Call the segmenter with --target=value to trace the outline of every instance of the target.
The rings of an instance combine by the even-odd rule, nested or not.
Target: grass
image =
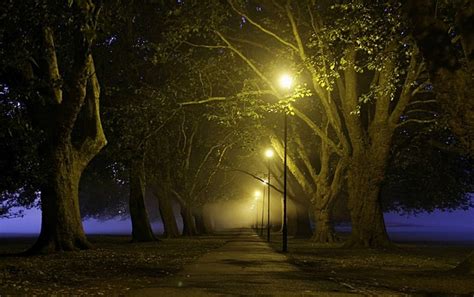
[[[158,242],[144,243],[130,243],[130,238],[123,236],[91,236],[90,241],[96,246],[92,250],[26,257],[13,256],[8,254],[20,252],[27,248],[34,242],[34,238],[20,238],[0,239],[0,296],[11,295],[108,295],[120,295],[131,289],[135,289],[147,287],[157,284],[160,280],[177,272],[186,264],[191,262],[203,254],[224,244],[226,240],[220,237],[202,237],[171,239],[163,239]]]
[[[30,257],[4,256],[8,253],[17,253],[25,249],[33,243],[33,238],[23,238],[0,239],[0,288],[0,296],[17,295],[54,295],[58,296],[83,295],[123,295],[129,290],[156,286],[181,269],[184,265],[193,261],[206,252],[220,247],[233,237],[229,235],[168,239],[150,243],[130,243],[130,238],[123,236],[93,236],[89,238],[94,244],[96,249],[78,252],[70,252]],[[317,244],[307,240],[290,238],[288,259],[303,271],[299,277],[309,280],[320,280],[334,282],[346,287],[347,291],[374,296],[387,292],[413,296],[472,296],[474,292],[474,276],[456,274],[450,270],[470,253],[474,246],[461,246],[414,244],[397,244],[397,248],[388,250],[358,249],[344,249],[338,244]],[[281,251],[281,236],[273,233],[271,245],[276,251]]]
[[[468,296],[474,296],[474,275],[462,275],[452,272],[453,268],[473,250],[474,246],[461,246],[414,244],[397,244],[396,248],[387,250],[363,249],[348,249],[342,248],[340,243],[330,244],[319,244],[303,239],[289,238],[288,251],[287,255],[290,261],[315,279],[324,279],[337,282],[358,293],[376,295],[375,292],[388,291],[424,296],[456,296],[460,294]],[[275,235],[270,244],[276,251],[281,251],[281,236]]]

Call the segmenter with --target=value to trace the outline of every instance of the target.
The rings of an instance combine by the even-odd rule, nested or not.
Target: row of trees
[[[281,3],[274,1],[229,1],[225,3],[213,3],[214,11],[205,17],[211,20],[196,34],[190,34],[187,45],[203,51],[229,52],[241,59],[242,67],[254,73],[250,78],[241,77],[242,86],[258,94],[253,98],[262,105],[273,100],[279,100],[295,118],[291,133],[296,148],[289,163],[290,170],[306,194],[311,197],[317,223],[316,239],[325,241],[334,238],[330,228],[317,229],[328,225],[330,209],[341,190],[346,186],[352,225],[352,235],[347,245],[373,247],[390,245],[383,220],[380,195],[388,171],[395,135],[418,133],[423,124],[439,123],[440,110],[435,99],[429,64],[420,51],[420,41],[416,39],[416,24],[409,22],[414,8],[394,2],[370,3],[359,1],[335,4],[331,1],[305,1]],[[301,87],[293,92],[285,93],[276,86],[276,78],[282,70],[294,72]],[[197,6],[190,5],[182,8],[191,20],[205,13]],[[445,3],[438,7],[439,14],[447,18],[449,14],[462,8]],[[272,143],[281,157],[282,147],[279,136],[272,135]],[[458,197],[466,199],[465,191],[473,184],[468,181]],[[465,110],[469,110],[468,98],[463,98]],[[451,32],[460,42],[465,37]],[[469,80],[469,72],[465,72],[463,77]],[[466,158],[466,168],[471,168]],[[460,44],[453,46],[459,50]]]
[[[86,166],[109,141],[107,147],[89,170],[89,175],[111,180],[113,190],[126,188],[134,240],[154,240],[145,206],[145,193],[148,189],[159,198],[167,235],[176,236],[177,228],[171,211],[171,200],[180,203],[186,235],[197,233],[192,209],[221,196],[229,177],[217,172],[232,166],[260,135],[266,135],[280,157],[283,153],[279,119],[282,111],[290,114],[290,136],[289,169],[299,189],[312,205],[316,228],[313,239],[324,243],[335,239],[331,224],[331,214],[338,198],[345,192],[352,225],[352,234],[347,246],[381,247],[390,246],[383,219],[381,197],[389,197],[391,206],[403,209],[408,185],[415,185],[420,178],[428,188],[433,185],[416,165],[425,151],[417,150],[410,139],[420,139],[421,146],[433,152],[428,163],[446,153],[455,161],[446,163],[450,174],[436,176],[441,179],[454,175],[463,181],[452,180],[442,193],[453,192],[453,200],[440,199],[412,205],[407,209],[421,209],[420,205],[447,208],[469,205],[466,193],[472,186],[472,169],[474,117],[470,87],[472,83],[472,4],[468,1],[419,1],[415,3],[358,1],[227,1],[185,2],[147,1],[132,3],[74,0],[59,4],[41,0],[31,0],[20,4],[10,0],[2,9],[1,49],[2,119],[7,127],[5,152],[16,157],[5,162],[7,181],[2,189],[3,209],[19,204],[31,204],[41,196],[42,227],[40,236],[32,251],[72,250],[90,247],[82,229],[79,198],[79,183]],[[281,90],[275,82],[282,71],[294,73],[298,87],[289,91]],[[99,197],[111,214],[124,208],[106,189]],[[80,185],[86,197],[96,190],[89,178]]]

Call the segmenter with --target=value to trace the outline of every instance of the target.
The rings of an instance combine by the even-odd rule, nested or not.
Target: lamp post
[[[262,204],[261,219],[261,225],[260,232],[259,232],[262,237],[263,235],[264,225],[264,221],[265,205],[265,188],[263,188],[262,200]]]
[[[258,230],[258,212],[259,214],[258,207],[258,200],[260,199],[260,195],[261,195],[260,191],[256,191],[254,194],[254,198],[256,202],[255,204],[256,206],[256,221],[255,226],[257,232]]]
[[[268,171],[267,180],[267,241],[270,242],[270,234],[271,230],[270,221],[270,195],[271,191],[270,184],[271,177],[270,166],[270,161],[274,154],[273,150],[272,149],[268,149],[265,151],[265,155],[267,159],[267,167]]]
[[[282,245],[282,252],[288,252],[288,239],[287,216],[287,149],[288,119],[287,112],[285,109],[284,116],[284,157],[283,180],[283,185],[284,183],[283,192],[283,212]],[[285,74],[280,77],[279,82],[281,88],[285,90],[289,90],[292,86],[293,82],[293,78],[287,74]]]

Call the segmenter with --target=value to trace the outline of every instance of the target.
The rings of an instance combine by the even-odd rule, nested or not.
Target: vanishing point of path
[[[307,273],[301,271],[295,266],[289,263],[285,255],[277,252],[271,248],[251,230],[240,230],[225,234],[229,239],[225,245],[202,256],[193,263],[186,266],[175,276],[160,280],[155,287],[130,291],[128,296],[350,296],[365,295],[369,292],[357,292],[357,288],[350,288],[341,283],[329,280],[322,280],[314,279]],[[383,292],[370,292],[378,295]]]

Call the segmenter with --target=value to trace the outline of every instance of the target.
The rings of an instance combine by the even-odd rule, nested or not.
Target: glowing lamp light
[[[261,195],[261,192],[259,191],[255,191],[254,196],[256,200],[260,199]]]
[[[274,151],[271,149],[267,149],[265,152],[265,156],[268,158],[272,158],[274,155]]]
[[[279,80],[279,84],[281,88],[286,89],[290,89],[293,84],[293,78],[289,75],[287,74],[283,74],[280,78]]]

